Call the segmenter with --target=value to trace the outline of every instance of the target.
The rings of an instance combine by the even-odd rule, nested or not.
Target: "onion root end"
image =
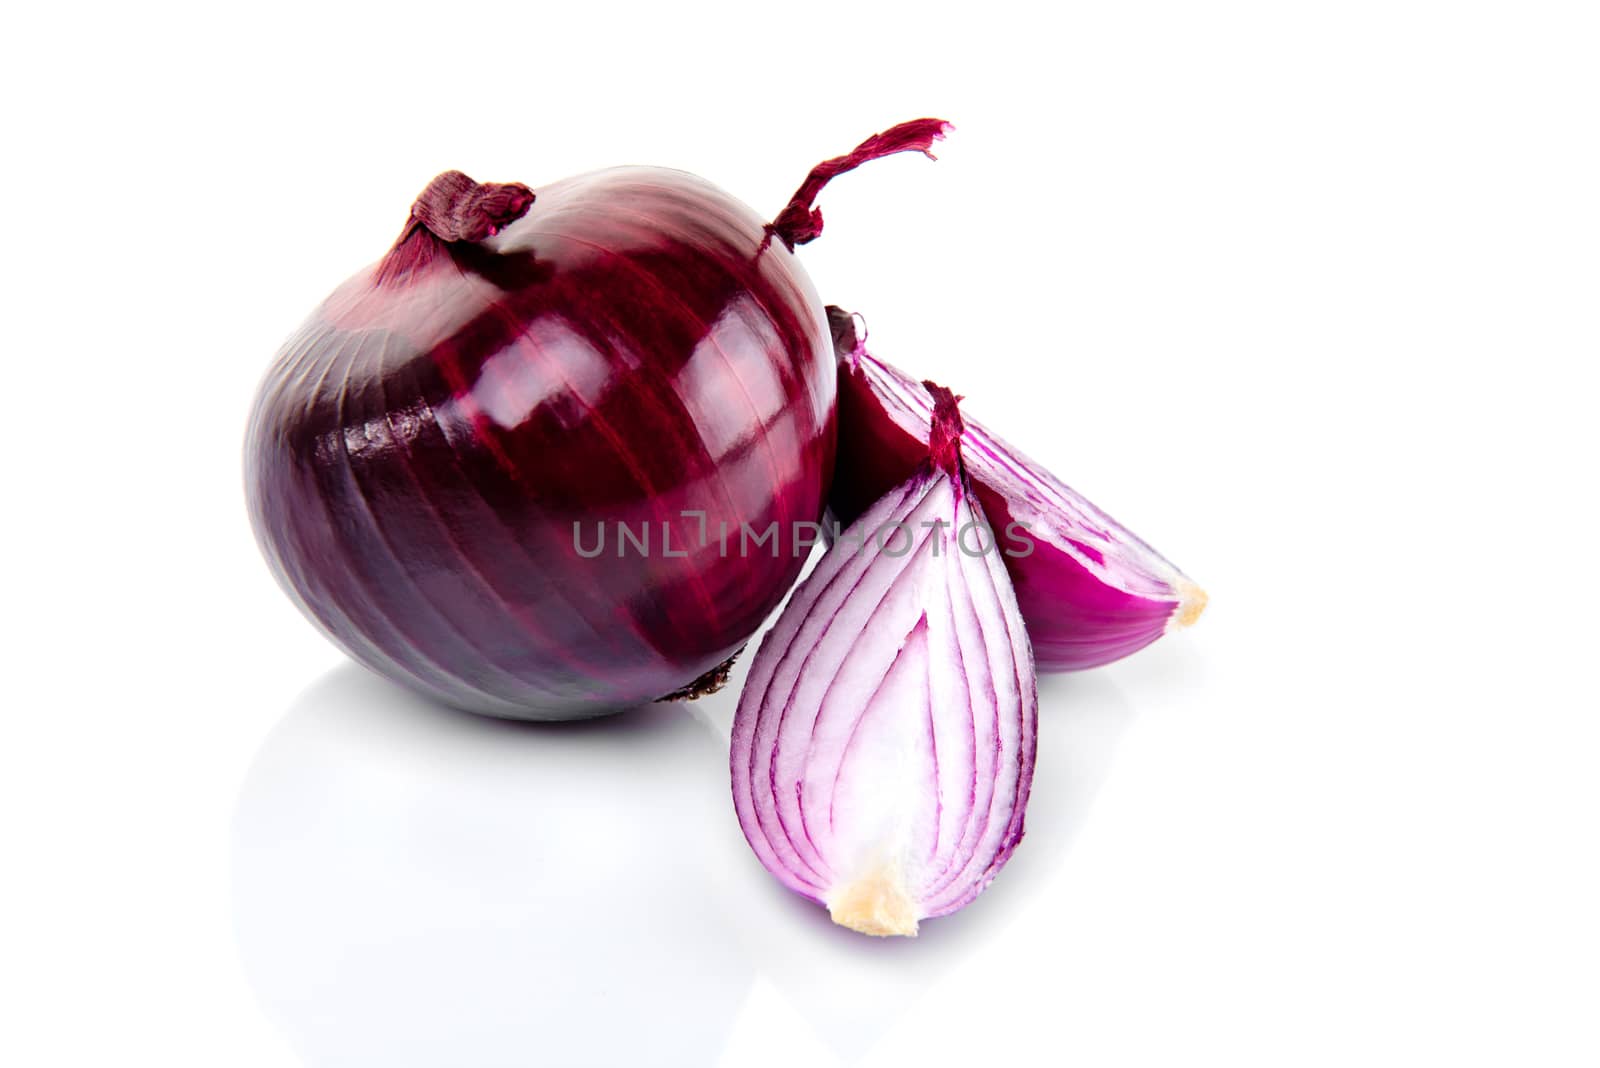
[[[918,932],[918,919],[915,904],[908,895],[896,873],[890,870],[879,869],[847,885],[829,904],[830,915],[835,923],[863,934],[880,937],[895,936],[915,937]]]
[[[1176,585],[1179,601],[1169,622],[1169,630],[1181,629],[1192,625],[1199,620],[1208,604],[1209,598],[1203,589],[1191,581],[1183,578]]]

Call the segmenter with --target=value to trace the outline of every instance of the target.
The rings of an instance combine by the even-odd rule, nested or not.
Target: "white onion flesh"
[[[1019,842],[1034,764],[1037,700],[1032,650],[993,534],[956,461],[942,467],[931,462],[866,512],[829,550],[760,644],[735,717],[731,765],[735,803],[746,836],[761,862],[789,888],[829,908],[835,922],[872,935],[915,935],[920,920],[949,914],[971,902],[992,880]]]

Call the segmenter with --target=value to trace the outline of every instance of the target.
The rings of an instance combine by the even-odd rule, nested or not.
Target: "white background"
[[[495,5],[31,5],[4,16],[4,295],[5,674],[0,753],[0,1062],[10,1065],[465,1066],[608,1064],[1593,1065],[1600,1056],[1597,819],[1595,364],[1600,352],[1600,36],[1590,4],[1389,2],[1058,5]],[[653,162],[703,173],[766,214],[776,211],[811,164],[898,120],[923,114],[957,123],[937,162],[899,156],[842,179],[822,196],[828,232],[802,255],[823,298],[865,313],[878,355],[966,392],[969,408],[1149,539],[1212,593],[1201,625],[1107,670],[1043,682],[1038,776],[1027,841],[988,895],[911,943],[865,941],[783,892],[747,852],[726,799],[725,741],[733,695],[574,731],[510,727],[434,710],[353,668],[295,612],[260,562],[242,511],[239,447],[252,389],[280,341],[341,278],[382,254],[426,179],[444,168],[535,185],[600,165]]]

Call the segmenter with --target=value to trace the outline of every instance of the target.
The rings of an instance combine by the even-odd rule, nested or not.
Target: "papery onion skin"
[[[800,264],[755,212],[708,182],[679,171],[629,166],[541,186],[526,214],[471,240],[422,246],[430,255],[387,260],[352,277],[286,343],[260,387],[247,434],[245,464],[249,513],[268,563],[297,604],[355,659],[448,705],[508,718],[578,718],[638,705],[684,687],[733,656],[782,598],[804,562],[791,541],[794,521],[819,519],[834,458],[835,375],[823,308]],[[719,552],[716,531],[777,523],[777,546],[744,556]],[[617,553],[618,525],[651,530],[652,551]],[[575,524],[586,548],[607,530],[606,551],[589,560],[575,551]]]
[[[968,474],[991,526],[999,533],[1003,557],[1028,629],[1038,670],[1045,672],[1083,670],[1108,664],[1140,650],[1170,630],[1194,623],[1205,607],[1206,595],[1197,585],[1135,535],[965,413],[964,452]],[[933,405],[922,383],[868,352],[852,315],[832,306],[828,310],[839,362],[839,464],[830,490],[829,509],[837,523],[848,525],[882,494],[905,479],[927,453],[928,415],[902,412],[899,421],[891,413],[885,388],[897,389],[931,412]],[[1004,488],[990,475],[1000,464],[1022,463],[1075,509],[1072,515]],[[1136,566],[1136,575],[1105,567],[1110,547]],[[1050,517],[1058,531],[1047,531],[1040,517]]]
[[[998,553],[979,550],[994,540],[961,466],[960,421],[952,394],[929,384],[938,401],[933,439],[911,476],[872,505],[831,547],[760,643],[735,714],[730,755],[733,800],[743,833],[762,864],[789,889],[827,907],[835,922],[870,936],[915,935],[923,919],[948,915],[969,904],[988,886],[1020,842],[1036,756],[1037,700],[1035,670],[1026,629]],[[963,542],[970,527],[980,540]]]

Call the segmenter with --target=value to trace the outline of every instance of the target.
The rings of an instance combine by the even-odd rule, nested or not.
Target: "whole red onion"
[[[680,171],[630,166],[581,175],[532,191],[521,185],[481,185],[450,171],[425,189],[389,255],[340,286],[284,346],[259,389],[244,449],[248,507],[258,540],[276,577],[306,614],[359,662],[450,705],[523,719],[595,716],[693,687],[737,652],[792,585],[803,563],[794,524],[819,520],[834,463],[836,387],[832,346],[823,307],[791,249],[819,234],[823,220],[810,203],[827,179],[878,155],[928,148],[945,126],[935,119],[900,125],[816,169],[772,224],[708,182]],[[775,536],[750,550],[737,539],[744,529]]]

